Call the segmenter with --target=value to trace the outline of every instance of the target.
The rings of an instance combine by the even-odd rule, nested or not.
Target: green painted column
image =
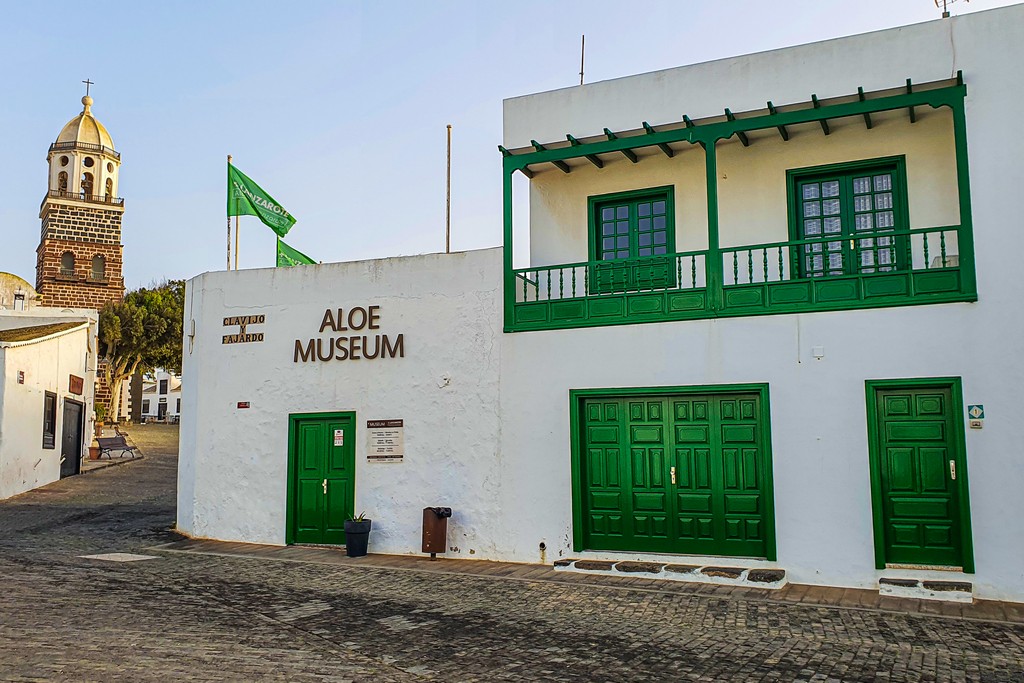
[[[513,331],[514,322],[515,286],[513,267],[513,191],[512,176],[516,170],[510,162],[510,158],[506,157],[503,162],[503,227],[504,231],[503,248],[504,271],[503,278],[503,288],[504,314],[503,328],[505,332]]]
[[[712,312],[721,310],[723,303],[722,288],[723,284],[722,263],[719,240],[719,222],[717,172],[716,138],[712,136],[699,142],[705,151],[707,204],[708,218],[708,250],[705,264],[708,301],[708,307]]]
[[[960,222],[960,229],[958,240],[962,293],[976,295],[977,290],[972,221],[965,104],[966,86],[960,86],[963,90],[963,97],[955,99],[951,105],[953,116],[956,165]]]

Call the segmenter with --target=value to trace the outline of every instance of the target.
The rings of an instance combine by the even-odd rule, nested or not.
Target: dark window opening
[[[42,445],[44,449],[55,449],[55,444],[56,423],[57,405],[57,395],[51,392],[45,392],[44,399],[43,430],[43,434]]]

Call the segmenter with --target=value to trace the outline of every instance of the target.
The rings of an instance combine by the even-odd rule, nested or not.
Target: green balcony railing
[[[512,298],[513,329],[517,331],[734,316],[907,305],[976,300],[968,284],[973,282],[973,263],[960,263],[960,225],[933,228],[880,232],[850,236],[830,236],[723,248],[714,257],[710,251],[692,251],[640,259],[593,261],[514,269],[506,296]],[[963,277],[969,267],[971,278]]]
[[[722,295],[716,307],[717,315],[739,315],[761,313],[775,313],[917,304],[969,299],[972,293],[965,291],[959,255],[959,225],[930,228],[867,233],[858,235],[829,236],[726,248],[721,251]]]
[[[706,251],[692,251],[638,259],[593,261],[515,269],[513,273],[516,323],[531,329],[571,327],[580,322],[593,325],[629,322],[632,316],[642,317],[664,311],[703,310],[707,307]]]

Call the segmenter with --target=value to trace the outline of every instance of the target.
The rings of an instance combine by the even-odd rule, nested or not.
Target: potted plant
[[[94,434],[98,437],[102,435],[103,425],[107,410],[106,406],[97,404],[95,407],[95,412],[96,418],[94,422]]]
[[[357,516],[344,522],[344,528],[346,536],[346,551],[348,557],[361,557],[367,555],[368,538],[371,527],[371,520],[365,518],[365,511]]]
[[[89,460],[98,460],[100,457],[100,453],[101,449],[96,438],[94,437],[91,442],[89,449]]]

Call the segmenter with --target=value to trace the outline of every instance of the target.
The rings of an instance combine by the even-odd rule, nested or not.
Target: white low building
[[[177,528],[197,536],[264,543],[343,543],[342,520],[364,510],[373,520],[371,552],[418,553],[423,506],[452,506],[448,556],[532,562],[577,558],[782,569],[793,583],[873,588],[888,577],[970,583],[977,597],[1024,601],[1023,472],[1015,431],[1005,416],[1022,381],[1019,258],[1024,242],[1017,223],[1017,161],[1024,148],[1013,114],[1022,105],[1015,68],[1024,59],[1024,5],[512,99],[504,102],[504,249],[281,269],[207,273],[189,281]],[[529,216],[513,216],[514,191],[528,191]]]
[[[181,411],[181,378],[173,373],[160,369],[145,377],[143,381],[143,389],[141,395],[141,416],[143,421],[178,422]]]
[[[95,381],[97,312],[88,310],[35,308],[30,311],[0,311],[0,500],[80,472],[81,461],[91,440],[93,420],[93,400]]]

